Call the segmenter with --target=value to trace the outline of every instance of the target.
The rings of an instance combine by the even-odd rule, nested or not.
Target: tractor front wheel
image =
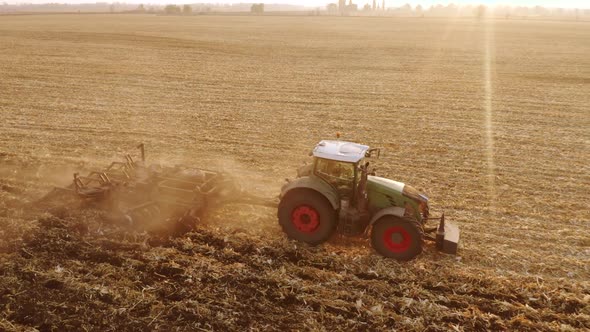
[[[279,222],[288,237],[312,245],[317,245],[327,241],[334,232],[337,224],[337,216],[335,211],[327,199],[320,194],[310,190],[301,190],[286,194],[280,202],[278,213]]]
[[[412,259],[422,252],[423,242],[423,229],[419,223],[415,220],[398,218],[391,216],[386,216],[376,221],[372,228],[371,237],[372,246],[378,253],[386,257],[393,258],[402,261],[407,261]]]

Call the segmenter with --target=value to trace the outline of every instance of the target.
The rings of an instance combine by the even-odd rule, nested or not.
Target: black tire
[[[411,219],[394,217],[395,216],[385,216],[376,221],[372,228],[371,237],[371,242],[374,249],[383,256],[402,261],[407,261],[413,259],[422,252],[424,234],[422,226],[416,221]]]
[[[337,214],[328,200],[322,195],[312,190],[296,190],[285,195],[279,204],[278,213],[279,222],[283,230],[289,238],[293,239],[313,245],[318,245],[328,240],[333,234],[337,225]]]

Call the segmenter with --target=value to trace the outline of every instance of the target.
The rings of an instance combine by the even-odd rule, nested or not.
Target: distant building
[[[347,15],[351,12],[357,11],[358,10],[358,6],[357,5],[352,3],[352,0],[349,0],[349,4],[347,6],[346,1],[347,0],[339,0],[338,3],[337,9],[341,16],[342,15]],[[328,3],[327,8],[329,12],[335,7],[332,6],[336,4],[329,4]]]
[[[338,13],[338,5],[335,3],[331,3],[326,6],[327,13],[334,14]]]
[[[338,9],[340,13],[344,13],[346,10],[346,0],[339,0],[338,5]]]
[[[352,0],[349,0],[349,4],[346,7],[346,11],[347,13],[354,12],[358,10],[358,5],[353,3]]]

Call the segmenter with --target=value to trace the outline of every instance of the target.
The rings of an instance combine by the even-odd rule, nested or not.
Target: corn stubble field
[[[504,330],[582,330],[590,328],[590,170],[588,162],[590,155],[590,24],[586,22],[541,22],[502,20],[309,17],[172,17],[109,15],[0,16],[0,330],[218,330]],[[433,212],[443,212],[461,227],[462,239],[459,256],[440,255],[430,243],[423,254],[408,264],[377,257],[366,240],[336,237],[324,246],[311,247],[288,241],[281,232],[274,209],[235,205],[217,212],[196,231],[179,238],[164,238],[110,224],[101,212],[67,203],[41,209],[34,203],[55,185],[66,185],[74,172],[104,167],[140,142],[146,143],[149,159],[167,164],[179,163],[228,170],[240,176],[248,189],[271,197],[277,194],[285,177],[291,177],[318,140],[333,137],[339,131],[347,139],[385,148],[376,173],[411,184],[430,196]]]

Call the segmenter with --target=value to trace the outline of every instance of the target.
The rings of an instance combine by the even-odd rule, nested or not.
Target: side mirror
[[[373,148],[366,151],[365,156],[370,158],[372,157],[379,158],[380,156],[380,148]]]

